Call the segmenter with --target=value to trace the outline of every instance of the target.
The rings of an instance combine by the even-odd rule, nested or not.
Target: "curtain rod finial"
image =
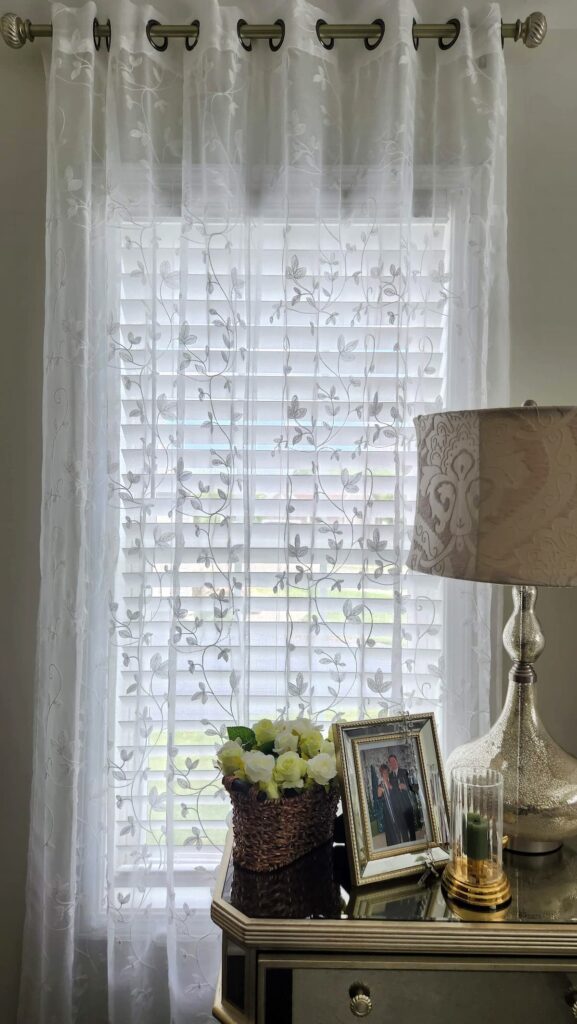
[[[21,17],[13,13],[6,13],[0,19],[0,33],[6,44],[11,48],[18,49],[24,46],[28,37],[27,35],[26,24]]]
[[[521,32],[521,36],[524,43],[528,48],[536,48],[542,43],[547,33],[547,23],[545,15],[540,12],[533,12],[524,21]]]

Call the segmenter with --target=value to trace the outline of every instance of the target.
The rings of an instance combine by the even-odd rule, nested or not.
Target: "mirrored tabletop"
[[[415,876],[401,881],[364,887],[355,891],[351,886],[345,847],[340,844],[326,844],[285,868],[268,873],[255,873],[235,866],[230,857],[221,894],[222,901],[250,919],[337,920],[418,922],[454,922],[459,919],[446,904],[438,876]],[[514,924],[577,924],[577,839],[562,846],[558,852],[544,856],[516,855],[505,853],[504,864],[511,885],[512,902],[498,920]],[[473,913],[466,920],[484,920]]]

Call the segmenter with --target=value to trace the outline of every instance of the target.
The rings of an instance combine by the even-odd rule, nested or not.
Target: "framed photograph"
[[[449,858],[448,802],[433,713],[424,713],[351,723],[341,722],[333,726],[338,767],[341,783],[348,856],[353,884],[359,886],[425,871],[427,863],[444,864]]]

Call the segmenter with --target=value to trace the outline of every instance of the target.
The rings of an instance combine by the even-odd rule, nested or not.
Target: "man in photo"
[[[396,756],[392,753],[388,758],[387,763],[388,771],[389,795],[396,827],[400,835],[400,842],[414,842],[416,838],[416,827],[414,809],[410,791],[410,782],[407,770],[400,767]]]
[[[377,820],[379,832],[384,833],[387,846],[398,845],[401,841],[401,837],[395,817],[391,799],[392,788],[389,779],[389,769],[387,763],[382,763],[379,768],[379,776],[376,797]]]

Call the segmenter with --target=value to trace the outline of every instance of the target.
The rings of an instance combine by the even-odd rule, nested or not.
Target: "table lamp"
[[[540,407],[528,402],[523,407],[436,413],[415,418],[419,464],[413,541],[407,565],[418,572],[459,579],[513,585],[514,611],[503,632],[504,646],[513,663],[509,673],[508,691],[501,715],[486,735],[454,750],[447,761],[447,770],[491,768],[504,773],[504,829],[512,851],[543,854],[557,850],[565,838],[577,833],[577,762],[553,740],[537,715],[535,662],[543,649],[544,639],[535,612],[536,586],[577,586],[577,407]]]

